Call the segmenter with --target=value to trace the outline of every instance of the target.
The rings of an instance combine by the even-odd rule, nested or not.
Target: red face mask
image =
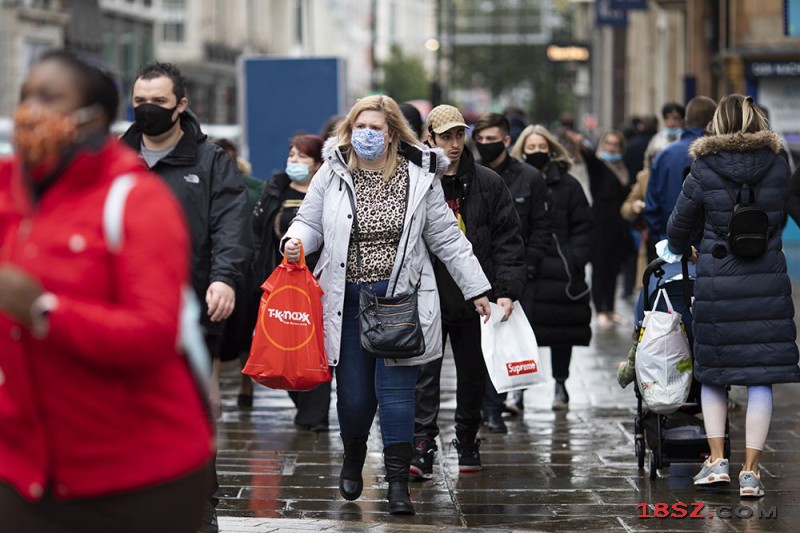
[[[70,115],[64,115],[41,106],[32,105],[23,103],[17,107],[14,117],[14,142],[16,150],[23,162],[30,172],[32,178],[37,181],[45,176],[56,167],[67,150],[76,141],[78,124],[74,114]]]

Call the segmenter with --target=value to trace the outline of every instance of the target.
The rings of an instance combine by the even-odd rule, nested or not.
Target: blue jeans
[[[376,358],[362,352],[357,314],[359,309],[359,284],[347,283],[345,293],[340,360],[335,370],[337,382],[337,409],[342,436],[346,438],[367,438],[378,406],[381,414],[381,430],[384,447],[391,444],[412,442],[414,431],[414,400],[418,366],[386,366],[386,359]],[[389,281],[372,283],[373,291],[379,296],[385,295]]]

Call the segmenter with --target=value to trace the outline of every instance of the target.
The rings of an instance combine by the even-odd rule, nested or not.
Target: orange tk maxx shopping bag
[[[323,291],[306,265],[304,253],[301,248],[301,261],[289,264],[285,257],[282,262],[262,285],[263,292],[249,357],[242,373],[251,377],[257,382],[270,388],[297,391],[307,391],[332,380],[324,350],[323,313],[321,299]]]

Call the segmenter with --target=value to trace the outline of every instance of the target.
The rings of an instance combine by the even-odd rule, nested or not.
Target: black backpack
[[[724,184],[734,202],[734,206],[728,224],[727,231],[721,232],[715,226],[715,231],[721,238],[727,242],[730,252],[735,256],[740,258],[749,259],[760,257],[766,252],[769,240],[773,233],[770,227],[767,213],[755,205],[757,199],[755,190],[746,184],[742,184],[735,195],[728,183]]]

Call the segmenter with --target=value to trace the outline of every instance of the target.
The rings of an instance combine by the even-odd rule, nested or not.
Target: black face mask
[[[536,152],[532,153],[524,153],[525,162],[539,170],[541,170],[550,162],[550,155],[546,152]]]
[[[502,154],[505,149],[505,144],[501,141],[491,143],[476,143],[477,150],[482,160],[486,164],[492,163]]]
[[[134,113],[135,121],[143,133],[150,137],[154,137],[164,134],[172,128],[177,120],[173,121],[172,116],[177,109],[177,105],[172,108],[164,108],[155,104],[146,103],[141,104],[134,108]]]

